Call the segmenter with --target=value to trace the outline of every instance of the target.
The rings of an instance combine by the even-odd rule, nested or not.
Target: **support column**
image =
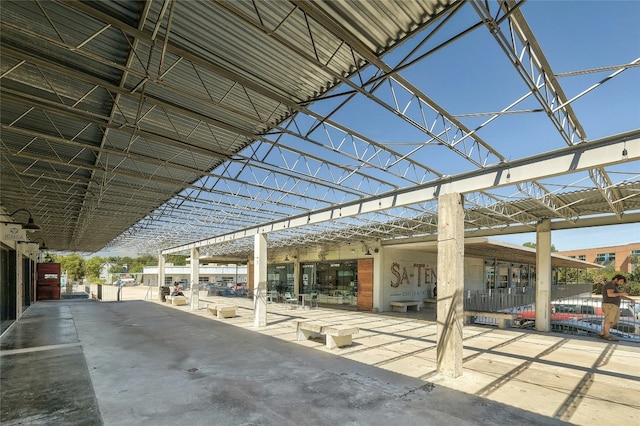
[[[384,256],[384,247],[377,254],[373,252],[373,271],[372,294],[373,312],[384,312],[387,308],[383,303],[384,299],[383,288],[384,290],[383,278],[385,275],[384,267],[385,263]]]
[[[254,327],[265,327],[267,314],[266,294],[267,284],[267,239],[265,234],[257,234],[254,239],[254,297],[253,301],[254,305]]]
[[[550,219],[543,219],[537,224],[536,231],[536,290],[535,313],[535,326],[537,331],[550,331],[551,276],[552,275],[551,260],[551,224]]]
[[[294,264],[294,271],[293,269],[294,277],[294,293],[297,294],[301,291],[298,290],[301,288],[301,274],[302,276],[300,269],[301,269],[301,265],[299,261],[296,255],[296,257],[293,262]]]
[[[437,372],[446,376],[455,378],[462,375],[463,347],[462,339],[463,335],[463,301],[464,279],[464,210],[463,195],[455,193],[442,195],[438,199],[438,233],[437,258]]]
[[[164,255],[160,253],[158,257],[158,277],[157,281],[158,281],[157,285],[158,289],[158,300],[161,300],[161,287],[165,285],[164,283],[165,281],[165,260]]]
[[[190,254],[190,262],[191,268],[190,272],[191,288],[191,310],[195,310],[199,309],[199,248],[192,248]]]

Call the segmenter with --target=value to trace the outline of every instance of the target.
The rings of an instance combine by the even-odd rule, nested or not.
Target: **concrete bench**
[[[410,307],[414,307],[416,311],[419,311],[420,307],[420,302],[418,301],[392,301],[391,303],[390,301],[391,311],[407,312],[408,308]]]
[[[326,345],[327,349],[333,349],[351,345],[352,343],[352,335],[359,333],[358,327],[338,324],[333,325],[314,321],[297,321],[296,327],[297,333],[297,340],[306,340],[314,338],[318,338],[324,335],[326,339]]]
[[[188,304],[187,303],[187,298],[184,296],[166,296],[166,301],[170,303],[174,306],[179,306]]]
[[[216,304],[212,305],[207,305],[208,310],[218,319],[227,318],[232,318],[236,316],[236,306],[232,305],[224,304]]]
[[[472,311],[464,311],[464,315],[467,319],[469,324],[473,322],[473,318],[478,317],[493,318],[498,319],[498,327],[502,329],[506,328],[510,326],[512,321],[518,318],[518,313],[494,312]]]

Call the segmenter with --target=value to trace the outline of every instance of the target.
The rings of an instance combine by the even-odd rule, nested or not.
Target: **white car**
[[[123,286],[121,287],[128,286],[133,286],[137,285],[137,281],[136,283],[135,279],[130,278],[126,278],[124,279],[120,279],[113,283],[115,284],[112,285],[117,286]]]
[[[551,321],[551,331],[595,337],[602,332],[602,325],[601,327],[602,318],[596,318],[584,319]],[[617,324],[622,329],[627,330],[627,332],[613,328],[610,329],[610,334],[621,341],[640,342],[640,336],[629,331],[637,331],[637,329],[634,325],[624,324],[621,322]]]

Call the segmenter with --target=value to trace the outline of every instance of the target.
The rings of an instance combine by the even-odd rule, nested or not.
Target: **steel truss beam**
[[[587,143],[575,145],[556,151],[514,161],[507,165],[497,165],[481,171],[472,172],[432,182],[405,190],[366,199],[356,203],[348,203],[302,216],[295,216],[283,221],[272,222],[164,250],[164,254],[176,253],[195,247],[200,247],[248,237],[259,234],[273,232],[288,228],[304,226],[333,220],[337,217],[346,217],[374,213],[392,208],[420,203],[435,199],[440,195],[447,193],[467,193],[570,173],[621,163],[625,161],[635,161],[640,159],[640,129],[635,131]],[[622,159],[620,153],[624,147],[634,147],[629,150],[627,159]],[[507,170],[511,176],[507,182]]]
[[[500,11],[495,13],[495,18],[489,9],[489,3],[481,0],[472,0],[472,4],[497,42],[516,69],[559,133],[569,146],[586,139],[586,134],[571,106],[571,102],[564,93],[551,67],[519,8],[521,2],[514,0],[498,0]],[[589,172],[593,181],[606,198],[614,213],[619,216],[624,209],[620,206],[623,201],[615,191],[602,189],[610,186],[610,179],[603,168]],[[557,198],[537,183],[532,183],[527,187],[521,187],[525,193],[539,192],[545,195],[537,195],[536,199],[553,209],[557,208]],[[565,218],[577,217],[576,213],[564,206]],[[503,32],[500,24],[506,21],[509,25],[509,36]]]

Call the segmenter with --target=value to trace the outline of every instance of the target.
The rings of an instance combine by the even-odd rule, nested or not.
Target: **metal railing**
[[[552,331],[593,337],[601,332],[604,317],[601,308],[602,298],[592,296],[592,284],[573,284],[567,285],[552,286],[551,293],[551,300],[550,319]],[[530,328],[535,326],[536,313],[535,308],[535,286],[513,289],[502,289],[498,291],[484,292],[465,292],[464,309],[468,311],[493,312],[506,312],[518,314],[517,318],[512,323],[513,327]],[[636,308],[623,301],[621,308],[621,319],[611,330],[611,334],[623,341],[640,342],[640,307]],[[498,320],[494,318],[478,316],[473,319],[475,324],[498,325]]]
[[[498,312],[531,305],[535,304],[535,286],[528,286],[526,287],[518,287],[485,291],[466,291],[464,301],[464,309],[471,311]],[[553,286],[551,288],[551,300],[580,295],[584,293],[591,293],[593,284],[587,283],[585,284],[576,284]]]

